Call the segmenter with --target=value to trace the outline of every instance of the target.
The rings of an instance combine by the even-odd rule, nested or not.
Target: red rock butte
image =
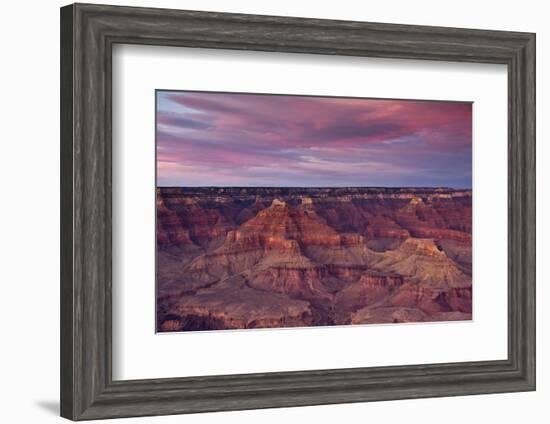
[[[441,188],[172,188],[157,188],[157,328],[158,332],[413,322],[470,320],[472,308],[472,206],[471,191]]]

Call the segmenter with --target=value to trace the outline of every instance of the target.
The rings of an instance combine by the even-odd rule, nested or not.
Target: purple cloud
[[[413,185],[471,187],[471,103],[367,99],[195,92],[176,92],[158,91],[157,96],[157,184],[164,186],[218,185],[333,186],[349,185],[358,186],[378,185],[407,186]]]

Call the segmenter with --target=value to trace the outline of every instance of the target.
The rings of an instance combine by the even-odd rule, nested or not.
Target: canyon
[[[472,191],[446,188],[324,188],[200,187],[196,188],[160,187],[156,189],[157,239],[157,331],[162,332],[416,322],[472,320]]]

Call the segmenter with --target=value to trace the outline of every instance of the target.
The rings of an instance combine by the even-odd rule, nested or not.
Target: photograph
[[[173,90],[158,90],[156,94],[156,329],[158,333],[195,331],[472,320],[472,102],[338,97]]]
[[[2,308],[2,420],[6,424],[55,424],[104,420],[117,424],[342,424],[361,420],[393,424],[474,424],[486,417],[499,424],[540,423],[550,416],[550,290],[546,290],[550,279],[550,164],[550,82],[550,26],[545,2],[437,1],[336,2],[231,0],[95,0],[73,3],[57,0],[3,3],[3,146]]]

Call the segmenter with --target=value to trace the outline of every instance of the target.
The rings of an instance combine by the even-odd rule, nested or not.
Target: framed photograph
[[[61,415],[78,420],[535,390],[535,34],[527,33],[77,4],[61,8]]]

